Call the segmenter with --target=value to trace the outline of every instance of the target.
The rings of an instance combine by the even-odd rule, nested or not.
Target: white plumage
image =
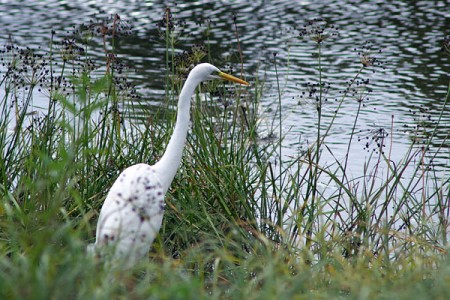
[[[119,176],[112,186],[106,198],[101,210],[97,226],[96,237],[96,243],[88,246],[88,251],[97,254],[103,258],[111,256],[112,260],[124,268],[130,268],[147,255],[151,245],[161,226],[164,210],[164,197],[176,173],[182,158],[182,153],[185,143],[189,125],[190,100],[200,82],[207,80],[220,78],[247,85],[245,81],[222,72],[214,66],[204,63],[196,66],[190,73],[179,96],[176,126],[162,159],[153,166],[145,164],[137,164],[127,168]]]
[[[162,186],[154,170],[151,166],[144,164],[136,164],[124,170],[111,188],[103,205],[98,222],[96,237],[97,235],[96,247],[113,246],[116,258],[122,258],[123,267],[128,268],[132,266],[148,253],[151,245],[158,232],[161,225],[164,211],[164,196]]]

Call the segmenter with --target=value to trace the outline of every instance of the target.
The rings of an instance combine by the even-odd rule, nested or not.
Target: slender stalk
[[[309,204],[309,214],[307,223],[306,228],[306,233],[307,241],[306,245],[309,249],[312,239],[312,229],[314,221],[315,215],[315,210],[317,194],[317,186],[319,174],[318,175],[321,147],[322,143],[321,139],[322,105],[323,96],[322,73],[322,58],[321,60],[322,53],[321,44],[319,41],[317,44],[318,66],[318,72],[319,80],[318,78],[319,94],[316,99],[317,121],[317,128],[316,143],[315,153],[312,158],[314,161],[310,169],[310,174],[311,194],[311,201]]]
[[[279,172],[278,176],[279,180],[279,185],[278,187],[280,191],[279,196],[277,200],[277,224],[281,229],[283,222],[282,214],[281,191],[283,184],[282,178],[283,168],[282,146],[282,142],[281,142],[283,134],[282,123],[281,98],[281,91],[279,79],[278,72],[276,57],[276,53],[273,54],[274,59],[274,63],[276,80],[277,84],[278,100],[277,112],[279,117],[279,135],[280,141],[278,144],[278,148],[279,154],[278,152],[279,160]],[[273,177],[273,172],[272,175]]]

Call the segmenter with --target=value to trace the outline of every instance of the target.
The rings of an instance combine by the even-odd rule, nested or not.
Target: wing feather
[[[109,192],[102,207],[99,218],[97,228],[95,248],[106,248],[103,246],[113,246],[113,254],[114,258],[122,260],[125,266],[131,266],[147,254],[154,239],[159,231],[162,221],[165,206],[163,189],[161,185],[158,177],[152,167],[146,164],[138,164],[125,169],[114,183]]]

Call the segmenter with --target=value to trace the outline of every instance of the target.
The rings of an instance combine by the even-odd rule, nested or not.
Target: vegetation
[[[2,51],[0,142],[2,148],[0,170],[0,298],[5,299],[146,299],[216,299],[229,298],[244,299],[365,298],[445,299],[450,291],[450,259],[447,254],[447,235],[449,215],[449,178],[434,172],[432,158],[448,140],[435,140],[438,132],[446,129],[440,122],[449,100],[449,93],[443,101],[438,120],[430,125],[417,124],[410,148],[401,162],[392,162],[389,150],[383,150],[389,131],[374,131],[376,150],[359,179],[347,178],[346,171],[355,129],[350,135],[346,160],[334,163],[335,169],[320,165],[320,154],[328,149],[326,138],[343,102],[356,97],[361,104],[370,91],[367,74],[381,64],[370,44],[365,44],[359,52],[361,68],[340,94],[337,110],[330,116],[323,114],[322,105],[329,89],[321,55],[327,41],[337,30],[322,20],[315,20],[305,26],[299,38],[306,38],[316,45],[317,81],[307,85],[307,96],[316,101],[317,117],[317,141],[289,162],[281,160],[282,118],[272,132],[276,137],[274,143],[264,143],[258,136],[258,103],[264,96],[264,82],[255,77],[251,91],[214,81],[202,86],[193,104],[192,127],[182,165],[169,192],[163,226],[147,260],[131,271],[111,270],[85,254],[85,246],[93,240],[98,213],[109,187],[123,168],[138,162],[154,163],[162,155],[175,118],[170,108],[175,104],[186,71],[191,64],[210,59],[207,46],[196,46],[181,55],[175,53],[175,43],[181,33],[168,9],[158,27],[166,44],[167,76],[164,103],[157,112],[139,106],[140,96],[126,78],[127,70],[113,47],[120,35],[129,33],[129,25],[117,16],[83,26],[61,41],[53,40],[49,49],[24,49],[12,44],[5,45]],[[97,58],[90,51],[93,42],[102,43],[105,55]],[[49,99],[46,107],[36,107],[35,95]],[[147,116],[142,120],[131,118],[136,113]],[[381,167],[389,171],[381,177],[377,172]],[[411,177],[402,176],[411,167],[414,171]],[[326,189],[319,188],[319,182],[326,182]],[[444,51],[450,47],[445,39]]]

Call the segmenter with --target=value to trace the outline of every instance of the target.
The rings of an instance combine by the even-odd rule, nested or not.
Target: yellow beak
[[[222,78],[226,80],[231,81],[245,85],[249,85],[249,83],[239,78],[233,76],[229,74],[223,72],[219,72],[218,75]]]

